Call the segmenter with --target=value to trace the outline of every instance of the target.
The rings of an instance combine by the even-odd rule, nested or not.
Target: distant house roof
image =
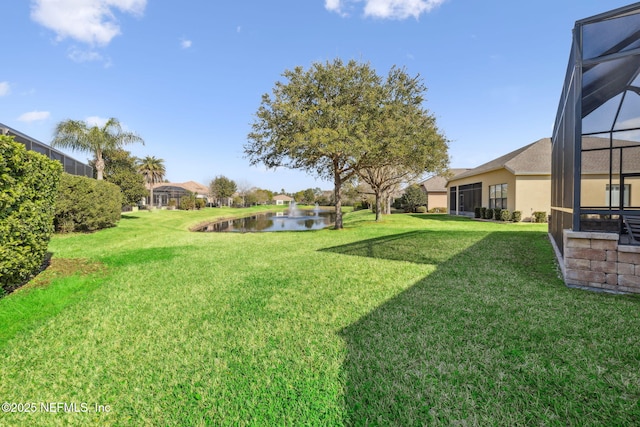
[[[551,175],[551,138],[544,138],[525,146],[484,164],[455,176],[455,177],[448,180],[463,178],[497,170],[504,168],[515,175]]]
[[[178,187],[191,192],[196,193],[200,195],[208,195],[209,191],[208,187],[194,181],[190,181],[183,183],[166,183],[168,182],[157,183],[152,186],[154,190],[158,189],[162,187]]]
[[[290,202],[294,200],[292,197],[285,195],[277,195],[272,197],[274,201],[281,200],[286,202]]]
[[[447,181],[452,178],[471,169],[463,168],[451,168],[449,172],[448,176],[435,175],[422,182],[421,185],[427,193],[442,192],[447,192],[446,185]]]

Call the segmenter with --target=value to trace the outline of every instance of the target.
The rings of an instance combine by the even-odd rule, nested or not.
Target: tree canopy
[[[404,172],[419,173],[446,168],[448,160],[446,139],[439,133],[433,116],[422,108],[424,87],[419,77],[409,77],[404,70],[393,67],[386,79],[381,78],[369,65],[337,59],[332,62],[313,64],[308,71],[300,67],[282,73],[287,82],[276,82],[272,95],[264,94],[245,147],[245,154],[253,165],[261,163],[268,168],[285,167],[304,170],[322,179],[333,180],[336,211],[336,228],[342,228],[341,195],[343,184],[358,175],[367,181],[365,172],[392,165],[398,170],[403,170],[402,179],[407,177]],[[383,194],[386,182],[370,180],[369,184],[379,188],[379,195]]]
[[[51,146],[67,148],[94,154],[95,159],[96,176],[99,181],[103,179],[104,164],[103,153],[106,150],[120,148],[127,144],[136,143],[140,143],[144,144],[144,140],[135,133],[124,131],[119,121],[114,118],[109,118],[103,126],[96,125],[92,126],[88,125],[85,121],[71,120],[63,121],[57,124],[54,132],[54,136]]]
[[[222,205],[224,199],[227,199],[233,196],[237,189],[236,183],[232,180],[224,176],[220,175],[212,180],[209,186],[210,192],[213,197],[217,199],[219,204]]]

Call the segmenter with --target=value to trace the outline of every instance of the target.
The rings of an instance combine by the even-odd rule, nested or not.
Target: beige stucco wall
[[[439,208],[447,207],[447,194],[442,192],[436,193],[430,192],[427,196],[427,203],[428,209]]]
[[[582,178],[581,183],[581,206],[595,206],[600,207],[607,206],[606,192],[607,184],[609,184],[609,175],[589,175]],[[629,201],[631,206],[640,206],[640,178],[625,178],[625,185],[629,183],[631,192]],[[613,176],[612,184],[620,184],[620,181],[617,176]]]
[[[522,219],[526,221],[530,220],[532,211],[544,211],[550,214],[550,192],[551,182],[550,175],[525,175],[515,176],[505,168],[461,179],[454,179],[449,182],[447,188],[449,189],[453,186],[458,186],[482,182],[482,207],[489,207],[489,186],[500,184],[508,184],[507,196],[507,209],[512,212],[515,210],[522,212]],[[450,211],[449,200],[447,197],[447,207]]]
[[[515,210],[521,211],[523,220],[531,220],[532,212],[539,211],[543,211],[550,215],[551,189],[551,179],[550,175],[521,175],[517,176],[516,191]]]

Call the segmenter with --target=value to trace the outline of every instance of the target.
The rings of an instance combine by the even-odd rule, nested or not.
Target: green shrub
[[[182,210],[195,210],[197,206],[197,202],[196,193],[190,192],[188,191],[186,195],[180,198],[179,208]],[[243,205],[242,198],[238,205]]]
[[[500,216],[501,221],[509,221],[511,218],[511,214],[509,210],[505,209],[501,211]]]
[[[195,205],[196,209],[201,209],[205,207],[206,203],[205,199],[201,198],[196,198]]]
[[[122,202],[122,195],[118,186],[105,181],[63,173],[60,183],[60,188],[55,206],[56,211],[54,221],[56,231],[63,233],[76,231],[81,232],[90,232],[115,226],[120,218]]]
[[[511,218],[511,221],[516,222],[520,222],[522,217],[522,215],[521,211],[513,211]]]
[[[500,220],[501,218],[501,213],[502,209],[500,208],[495,208],[493,209],[494,213],[493,218],[496,220]]]
[[[485,207],[481,207],[480,210],[480,217],[478,217],[483,219],[487,217],[486,216],[487,208]]]
[[[546,211],[536,211],[532,213],[532,222],[539,223],[546,223],[547,221],[547,215]]]
[[[493,219],[494,211],[492,208],[486,208],[485,214],[484,218],[487,219]]]
[[[447,212],[447,208],[445,207],[435,207],[428,210],[429,213],[445,213]]]
[[[419,206],[415,208],[416,213],[425,213],[427,212],[427,208],[424,206]]]
[[[475,207],[474,210],[474,217],[477,218],[481,218],[482,213],[481,210],[483,208],[477,207]]]
[[[12,137],[0,136],[0,295],[15,288],[26,281],[42,265],[53,229],[54,205],[62,168],[61,164],[38,153],[28,150],[21,144],[14,142]]]

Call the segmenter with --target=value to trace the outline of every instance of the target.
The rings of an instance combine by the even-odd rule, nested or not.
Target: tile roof
[[[515,175],[551,175],[551,138],[544,138],[539,140],[486,163],[475,168],[462,173],[448,180],[469,177],[504,168]]]
[[[182,188],[188,191],[202,195],[208,195],[209,191],[208,187],[194,181],[189,181],[184,183],[169,183],[167,182],[157,183],[152,186],[154,190],[155,189],[166,186],[170,186]]]
[[[462,173],[471,170],[466,168],[451,168],[449,172],[448,176],[438,175],[433,176],[424,181],[420,185],[428,192],[447,192],[446,185],[448,180]]]

